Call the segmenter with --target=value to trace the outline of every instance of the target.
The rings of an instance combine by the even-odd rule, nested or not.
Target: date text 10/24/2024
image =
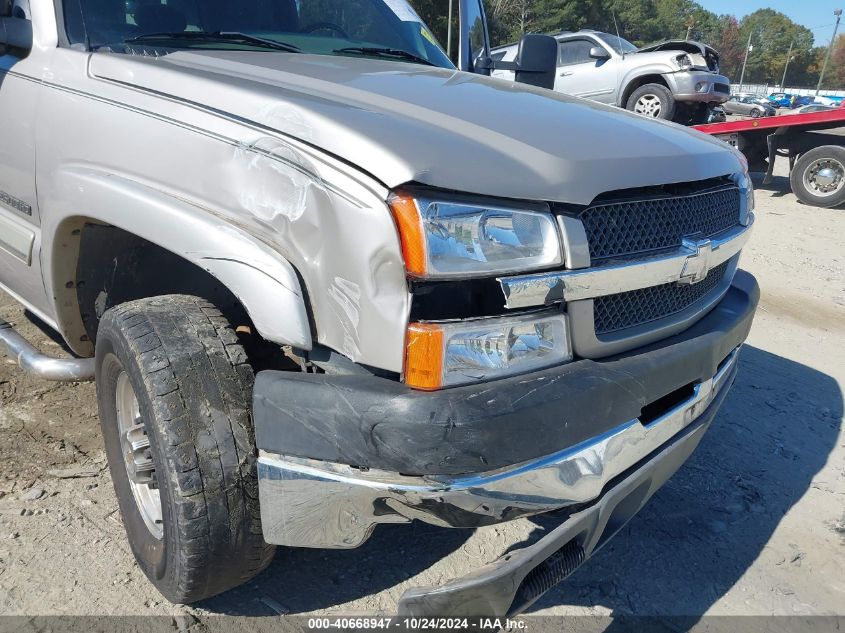
[[[448,631],[459,630],[488,632],[501,631],[526,631],[526,620],[520,619],[481,617],[471,618],[406,617],[326,617],[324,618],[309,618],[307,624],[308,630],[328,630],[332,629],[347,630],[387,630],[391,629],[419,631]]]

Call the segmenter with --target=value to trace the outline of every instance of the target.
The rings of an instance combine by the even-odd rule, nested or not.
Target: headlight
[[[743,225],[747,225],[750,220],[750,215],[753,211],[755,207],[755,199],[753,185],[749,172],[747,160],[743,154],[737,152],[741,158],[743,172],[738,174],[734,175],[733,179],[739,188],[741,197],[740,222]]]
[[[683,54],[676,57],[676,62],[681,69],[691,68],[693,64],[691,59],[688,54]]]
[[[478,276],[535,270],[559,265],[562,261],[561,247],[554,217],[547,211],[535,210],[396,194],[388,200],[399,230],[407,273],[413,276],[429,279]]]
[[[408,328],[404,373],[406,385],[419,389],[430,390],[529,372],[563,363],[573,359],[565,314],[556,312],[552,314],[535,314],[509,318],[483,319],[450,323],[412,323]]]

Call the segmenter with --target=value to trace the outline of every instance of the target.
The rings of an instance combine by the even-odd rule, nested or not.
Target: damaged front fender
[[[45,283],[53,292],[58,323],[69,344],[78,354],[87,355],[92,351],[77,304],[74,280],[82,226],[91,222],[111,225],[144,239],[184,258],[219,279],[242,303],[260,334],[269,341],[311,349],[312,339],[303,294],[296,272],[290,263],[267,245],[219,218],[189,203],[134,181],[88,167],[74,166],[60,171],[52,184],[63,193],[66,204],[87,210],[85,216],[72,216],[54,225],[52,221],[57,215],[49,215],[44,227],[45,251],[53,253],[50,267],[45,270]]]

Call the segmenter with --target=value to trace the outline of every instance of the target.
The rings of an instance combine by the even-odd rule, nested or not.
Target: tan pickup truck
[[[726,395],[759,298],[756,282],[737,265],[753,223],[753,194],[743,158],[732,148],[701,133],[551,92],[557,46],[551,37],[527,36],[511,68],[520,84],[493,79],[484,14],[478,0],[461,0],[458,69],[411,6],[402,0],[154,0],[0,0],[0,287],[62,336],[75,358],[49,358],[34,350],[8,323],[0,322],[0,345],[27,370],[51,380],[96,380],[103,436],[129,544],[148,579],[173,603],[195,602],[245,582],[267,566],[277,546],[351,549],[365,542],[377,524],[418,520],[449,528],[470,528],[555,510],[561,524],[544,539],[460,580],[407,592],[397,605],[401,614],[496,615],[521,611],[578,566],[622,526],[693,451]]]

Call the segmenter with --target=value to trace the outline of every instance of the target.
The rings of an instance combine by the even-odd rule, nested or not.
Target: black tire
[[[711,113],[711,108],[706,104],[698,104],[700,105],[690,107],[692,113],[689,125],[707,124]]]
[[[659,108],[656,112],[656,115],[651,115],[644,112],[639,112],[644,115],[666,120],[673,120],[675,116],[677,107],[677,103],[669,89],[663,85],[651,83],[652,84],[646,84],[636,89],[629,97],[626,104],[626,109],[630,111],[637,112],[637,105],[640,99],[651,97],[659,102]]]
[[[707,104],[677,103],[674,116],[673,121],[682,125],[689,126],[704,124],[708,123],[711,111]]]
[[[755,119],[759,118],[762,116],[762,112],[760,110],[756,109],[752,109],[750,116]]]
[[[275,549],[263,541],[259,510],[255,447],[250,408],[254,374],[230,324],[213,305],[197,297],[170,295],[129,302],[106,311],[100,323],[96,348],[96,376],[99,411],[110,469],[130,546],[142,570],[165,598],[174,603],[190,603],[218,594],[245,582],[269,565]],[[149,443],[149,452],[155,469],[153,486],[160,496],[161,538],[157,538],[144,519],[124,462],[123,437],[118,428],[117,383],[126,384],[128,378]]]
[[[845,182],[840,181],[837,190],[827,195],[819,195],[805,183],[805,175],[810,176],[807,172],[811,170],[821,161],[831,161],[837,171],[841,174],[845,167],[845,147],[829,145],[815,148],[801,155],[796,161],[790,173],[790,184],[793,192],[802,203],[812,206],[826,208],[832,208],[845,205]]]

